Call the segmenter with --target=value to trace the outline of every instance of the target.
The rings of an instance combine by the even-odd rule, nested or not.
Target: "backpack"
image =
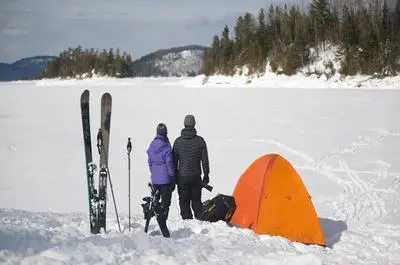
[[[236,208],[234,197],[220,194],[210,200],[208,200],[203,203],[202,211],[200,216],[200,220],[204,221],[215,222],[222,220],[222,221],[229,222],[232,217],[234,212]]]

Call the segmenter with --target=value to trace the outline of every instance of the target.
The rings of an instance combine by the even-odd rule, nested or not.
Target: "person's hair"
[[[158,135],[165,136],[166,138],[167,134],[167,126],[163,123],[159,123],[157,127],[157,131],[156,129]]]

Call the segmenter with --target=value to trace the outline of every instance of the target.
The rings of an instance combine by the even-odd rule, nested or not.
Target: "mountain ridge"
[[[45,68],[48,63],[56,58],[55,56],[43,55],[39,55],[37,56],[27,57],[19,59],[12,63],[0,63],[0,81],[10,81],[35,79],[41,72]]]
[[[202,69],[204,51],[207,47],[199,45],[187,45],[185,46],[174,47],[167,49],[160,49],[141,57],[133,62],[133,75],[136,77],[164,76],[194,76],[200,74]]]
[[[187,45],[183,46],[178,46],[170,48],[156,50],[137,59],[132,62],[134,77],[141,77],[160,76],[164,77],[173,76],[194,76],[200,74],[202,67],[202,62],[204,51],[207,47],[199,45]],[[41,72],[44,70],[48,63],[57,58],[56,56],[44,55],[35,56],[22,58],[12,63],[0,63],[0,81],[5,81],[28,80],[37,79]]]

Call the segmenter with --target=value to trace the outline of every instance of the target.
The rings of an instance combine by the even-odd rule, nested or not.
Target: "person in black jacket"
[[[195,128],[195,119],[193,115],[186,115],[184,122],[184,127],[181,132],[181,136],[176,139],[173,146],[173,155],[176,178],[176,182],[178,186],[179,203],[180,207],[180,212],[182,219],[193,219],[192,209],[196,219],[200,218],[202,207],[201,197],[202,183],[209,184],[209,163],[206,142],[201,136],[198,136]],[[200,178],[203,170],[203,179]]]

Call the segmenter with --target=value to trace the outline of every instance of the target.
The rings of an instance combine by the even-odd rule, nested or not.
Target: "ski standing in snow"
[[[94,186],[94,180],[93,176],[96,169],[95,163],[93,165],[92,152],[91,140],[90,123],[89,98],[89,91],[85,90],[81,96],[81,111],[83,131],[84,143],[84,147],[85,151],[87,179],[88,187],[87,185],[88,191],[89,213],[90,227],[90,231],[94,234],[98,233],[97,206],[97,191]]]

